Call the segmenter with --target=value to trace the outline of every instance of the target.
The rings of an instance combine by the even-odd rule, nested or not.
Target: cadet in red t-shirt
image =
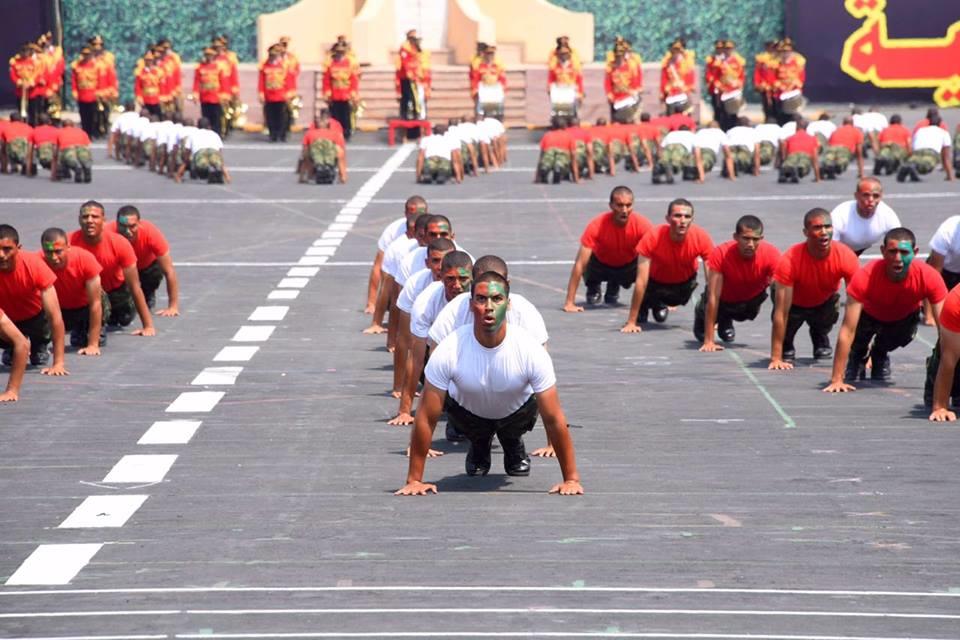
[[[71,347],[79,347],[78,355],[100,355],[100,348],[106,341],[103,319],[104,297],[100,279],[102,268],[93,255],[86,251],[69,246],[66,232],[58,228],[49,228],[42,233],[40,255],[56,276],[55,286],[65,329],[69,331]]]
[[[648,313],[652,310],[654,320],[661,323],[666,321],[668,314],[668,306],[683,305],[689,301],[697,285],[698,258],[705,263],[714,246],[707,232],[693,223],[694,207],[687,199],[677,198],[669,203],[666,218],[667,223],[654,228],[644,235],[637,247],[638,265],[634,291],[627,321],[621,330],[624,334],[641,332],[639,324],[647,322]]]
[[[781,165],[779,173],[778,182],[783,183],[788,182],[797,183],[812,170],[816,183],[821,180],[819,157],[820,144],[816,137],[806,132],[808,121],[802,118],[797,121],[796,133],[781,143]]]
[[[57,148],[51,164],[51,180],[56,181],[61,177],[58,167],[65,173],[74,172],[75,182],[82,182],[89,183],[92,179],[92,157],[90,147],[91,142],[88,134],[69,120],[64,120],[57,138]]]
[[[901,164],[912,152],[912,135],[909,129],[902,125],[902,118],[899,114],[895,114],[890,117],[889,126],[879,133],[878,142],[880,146],[873,171],[874,175],[884,174],[889,175],[896,172]]]
[[[168,298],[168,307],[157,312],[159,316],[168,317],[179,316],[179,287],[177,274],[170,253],[169,245],[164,235],[155,225],[142,219],[139,211],[135,206],[125,205],[117,211],[117,220],[106,225],[106,231],[120,234],[129,240],[137,257],[137,268],[140,282],[148,307],[152,310],[155,304],[156,292],[159,287],[161,280],[165,279]]]
[[[72,233],[69,239],[70,245],[83,249],[93,254],[103,269],[101,276],[101,283],[109,301],[110,311],[107,315],[107,326],[126,327],[133,321],[134,309],[141,319],[143,328],[133,331],[133,335],[154,336],[156,332],[139,280],[136,255],[130,243],[118,234],[106,232],[104,228],[105,212],[103,205],[91,199],[81,205],[79,218],[80,228]]]
[[[25,122],[22,116],[17,112],[12,112],[8,121],[0,131],[4,151],[0,168],[3,173],[14,173],[19,170],[23,175],[35,175],[35,170],[33,166],[33,128]]]
[[[534,183],[558,183],[569,177],[576,183],[579,182],[579,168],[573,160],[575,152],[575,139],[570,136],[566,130],[570,122],[565,117],[553,116],[550,129],[542,138],[540,144],[540,154],[537,164]]]
[[[588,305],[596,305],[600,302],[602,282],[607,282],[604,303],[617,305],[620,287],[628,288],[635,282],[637,273],[637,245],[653,226],[645,217],[633,211],[634,194],[627,186],[618,186],[612,190],[609,203],[611,210],[596,217],[588,224],[581,237],[579,250],[569,279],[566,298],[563,308],[565,312],[581,312],[583,308],[575,304],[575,295],[582,276],[587,289],[586,300]]]
[[[0,307],[0,344],[10,345],[12,352],[10,365],[11,367],[5,391],[0,394],[0,402],[16,402],[19,398],[19,394],[26,367],[30,344],[27,339],[16,326],[4,313]]]
[[[64,328],[54,284],[56,277],[40,257],[32,253],[21,251],[19,233],[10,225],[0,224],[0,304],[9,318],[30,341],[30,364],[43,367],[49,360],[48,343],[53,339],[53,363],[50,367],[42,369],[41,373],[54,376],[68,375],[64,362]],[[12,356],[9,343],[2,343],[4,364],[10,364]]]
[[[830,384],[823,390],[827,392],[843,392],[856,390],[852,383],[865,378],[865,366],[869,356],[871,363],[871,380],[886,381],[890,376],[889,352],[909,344],[916,335],[920,317],[919,308],[920,302],[927,301],[933,306],[935,320],[939,317],[943,301],[947,294],[946,286],[937,271],[925,263],[914,259],[916,255],[916,237],[909,229],[901,227],[886,232],[883,240],[882,259],[871,262],[857,272],[847,287],[847,302],[837,344]]]
[[[832,179],[846,171],[851,159],[856,158],[858,169],[858,178],[863,178],[863,152],[864,136],[862,131],[854,126],[852,116],[848,116],[843,119],[843,124],[832,133],[828,142],[821,165],[821,173],[828,179]]]
[[[591,134],[588,130],[583,128],[579,119],[577,116],[572,116],[569,121],[570,125],[566,131],[573,141],[574,154],[574,160],[578,163],[579,176],[591,179],[594,177],[596,168],[595,166],[594,153]]]
[[[767,289],[771,282],[780,253],[773,245],[763,241],[763,222],[755,216],[745,215],[736,222],[733,239],[715,247],[707,261],[707,286],[695,309],[694,335],[702,344],[700,351],[705,352],[719,351],[724,348],[715,343],[713,327],[717,325],[717,332],[723,341],[729,343],[735,339],[734,321],[754,320],[757,316],[761,306],[768,296]]]
[[[304,135],[302,143],[302,153],[298,168],[301,183],[306,183],[312,178],[319,184],[325,183],[329,184],[333,182],[335,169],[337,169],[341,183],[346,183],[347,179],[345,148],[345,140],[343,134],[331,127],[331,123],[335,121],[330,118],[328,110],[323,109],[314,121],[314,125]]]
[[[948,409],[950,398],[953,394],[956,403],[957,393],[956,367],[960,356],[960,285],[950,290],[943,302],[939,317],[939,333],[938,348],[934,349],[933,357],[928,360],[928,387],[932,367],[936,371],[930,399],[932,410],[928,420],[935,421],[955,421],[957,417],[955,412]]]
[[[828,334],[839,318],[839,285],[841,280],[849,283],[859,268],[859,262],[855,253],[844,244],[832,241],[833,229],[830,213],[821,208],[813,208],[804,215],[804,233],[806,241],[792,246],[781,256],[774,273],[776,287],[769,369],[791,369],[795,358],[794,337],[805,321],[808,325],[816,359],[830,358],[833,354]]]
[[[46,169],[51,168],[53,158],[56,154],[56,144],[59,133],[59,129],[52,125],[52,121],[48,113],[41,113],[38,117],[38,124],[33,131],[33,156],[37,164]]]

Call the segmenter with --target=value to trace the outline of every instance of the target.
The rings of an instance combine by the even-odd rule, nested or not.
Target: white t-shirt
[[[853,250],[858,251],[864,250],[881,241],[885,233],[890,230],[902,226],[896,213],[884,202],[879,202],[873,215],[865,219],[856,212],[856,200],[849,200],[838,205],[831,213],[834,232],[834,239],[843,243]]]
[[[466,325],[472,326],[473,318],[470,308],[471,293],[465,292],[453,299],[440,313],[430,328],[429,335],[430,340],[438,344],[445,338],[459,328]],[[536,339],[539,344],[546,344],[549,338],[542,316],[533,304],[520,294],[511,293],[509,297],[510,303],[507,314],[507,321],[510,325],[522,327]]]
[[[391,243],[390,244],[384,254],[384,258],[381,267],[382,271],[394,277],[400,270],[400,265],[404,257],[410,252],[418,247],[418,241],[414,238],[408,238],[405,234]]]
[[[786,139],[795,134],[797,129],[797,121],[791,121],[786,123],[781,127],[782,135],[782,139]]]
[[[960,273],[960,234],[957,229],[960,225],[960,214],[948,218],[940,225],[930,241],[929,245],[931,250],[936,252],[944,257],[943,269],[956,273]]]
[[[415,301],[422,292],[431,284],[435,282],[432,271],[428,269],[424,269],[415,273],[409,277],[401,290],[397,300],[397,307],[406,313],[411,314],[414,306]]]
[[[669,132],[663,139],[661,143],[662,148],[666,148],[669,144],[678,144],[683,146],[688,152],[692,151],[696,140],[696,136],[692,131],[678,130]]]
[[[521,327],[510,325],[508,320],[506,335],[501,344],[494,348],[483,347],[475,338],[472,324],[460,328],[437,346],[425,368],[425,379],[435,387],[446,390],[452,399],[464,408],[479,417],[493,420],[505,418],[521,407],[533,393],[541,393],[555,386],[556,378],[551,358],[545,349]]]
[[[412,275],[423,269],[427,268],[425,262],[428,249],[427,245],[412,250],[401,259],[397,273],[392,274],[397,282],[403,286]],[[456,250],[463,251],[463,248],[454,242]]]
[[[835,131],[836,131],[837,127],[834,123],[828,120],[816,120],[809,123],[806,129],[806,132],[811,135],[815,135],[818,133],[822,135],[828,140]]]
[[[223,144],[221,137],[214,131],[207,129],[199,129],[190,135],[186,142],[186,148],[192,152],[196,152],[205,149],[222,150]]]
[[[160,122],[148,122],[139,130],[139,138],[141,141],[152,140],[156,141],[160,130],[161,124]]]
[[[913,147],[914,151],[923,149],[932,150],[939,154],[943,148],[952,147],[952,141],[947,131],[938,126],[926,126],[916,131],[913,137]]]
[[[727,145],[731,147],[740,146],[745,147],[752,151],[758,142],[758,137],[756,132],[753,128],[745,126],[732,127],[726,134],[727,140]]]
[[[853,125],[865,133],[878,133],[887,127],[889,123],[887,118],[884,114],[877,112],[869,112],[861,114],[853,114]]]
[[[448,303],[444,286],[442,282],[436,281],[430,283],[417,297],[410,312],[411,320],[410,328],[412,335],[425,340],[428,336],[430,328],[439,314]]]
[[[758,143],[763,141],[771,143],[776,146],[781,141],[786,139],[782,127],[776,124],[770,123],[765,123],[756,126],[754,129]]]
[[[189,126],[181,125],[181,127],[177,132],[177,144],[182,145],[186,148],[187,140],[196,132],[200,130],[194,126]]]
[[[379,237],[377,244],[379,251],[385,252],[391,243],[398,238],[404,236],[406,232],[407,220],[405,216],[391,222],[383,231]]]
[[[128,126],[130,121],[134,119],[139,119],[139,114],[134,111],[125,111],[117,116],[112,123],[110,130],[113,133],[125,133],[124,126]]]
[[[698,130],[695,134],[695,146],[701,149],[711,149],[718,157],[720,154],[721,147],[728,144],[727,136],[721,129],[709,127]]]
[[[448,160],[452,160],[452,152],[454,148],[450,138],[445,135],[434,135],[423,137],[420,143],[419,148],[423,151],[426,158],[439,157]],[[455,149],[459,150],[459,144],[457,144]]]
[[[122,122],[120,132],[126,135],[138,138],[142,127],[149,125],[149,119],[140,116],[137,113],[136,116]]]
[[[489,143],[490,139],[485,131],[475,123],[471,122],[465,122],[460,124],[457,128],[462,140],[473,143]]]
[[[484,118],[478,122],[478,126],[486,133],[487,137],[491,140],[500,136],[505,133],[505,128],[502,122],[501,122],[495,118]]]

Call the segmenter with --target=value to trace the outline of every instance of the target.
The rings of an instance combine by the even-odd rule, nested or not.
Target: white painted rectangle
[[[359,214],[362,210],[362,205],[358,204],[354,198],[348,205],[343,207],[340,211],[340,213],[345,214],[350,214],[355,215]]]
[[[326,263],[329,258],[326,256],[308,256],[310,255],[302,257],[298,260],[298,264],[305,265],[321,265]]]
[[[166,408],[165,412],[172,413],[176,413],[209,412],[216,406],[225,394],[225,392],[219,391],[199,391],[197,392],[183,392]]]
[[[236,383],[236,379],[243,370],[243,367],[228,367],[209,367],[202,370],[194,379],[191,383],[194,386],[217,385],[232,385]]]
[[[6,582],[6,586],[31,585],[67,585],[102,547],[102,542],[93,544],[55,544],[39,545]]]
[[[352,229],[353,225],[349,223],[342,223],[334,222],[329,225],[328,229],[332,231],[349,231]]]
[[[122,527],[147,499],[148,495],[103,495],[99,496],[88,496],[57,528],[85,528]]]
[[[322,238],[343,238],[348,234],[344,231],[334,231],[328,230],[322,233]]]
[[[249,321],[279,321],[283,320],[289,310],[289,306],[257,306],[248,318]]]
[[[297,288],[297,289],[305,287],[308,283],[310,279],[303,277],[288,277],[283,279],[278,283],[277,288]],[[304,259],[302,257],[299,262],[302,264]]]
[[[293,300],[297,298],[300,292],[299,290],[293,289],[279,289],[270,292],[267,297],[268,300]]]
[[[161,482],[178,457],[176,454],[136,454],[123,456],[105,477],[102,482],[111,483],[144,483]]]
[[[339,246],[342,242],[342,238],[322,238],[314,241],[313,246],[317,247],[322,246]]]
[[[296,266],[289,269],[286,275],[289,277],[313,277],[319,272],[319,268],[315,267],[310,267]]]
[[[310,256],[331,256],[335,254],[338,248],[334,246],[312,246],[306,250],[305,255]]]
[[[335,217],[335,223],[354,223],[358,220],[358,215],[346,214],[340,214]]]
[[[271,325],[245,325],[240,327],[231,340],[235,342],[262,342],[268,340],[271,336],[276,327]]]
[[[247,362],[256,354],[260,347],[258,346],[229,346],[222,348],[212,360],[216,362]]]
[[[140,439],[137,444],[144,445],[186,444],[190,441],[202,422],[190,420],[155,421]]]

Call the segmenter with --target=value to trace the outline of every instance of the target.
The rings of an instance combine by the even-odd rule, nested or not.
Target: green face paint
[[[491,301],[495,305],[493,311],[494,311],[495,323],[493,326],[493,331],[499,331],[506,319],[508,304],[507,295],[503,288],[499,283],[491,282],[488,288],[490,298],[497,296],[502,296],[502,301]]]
[[[43,242],[43,248],[46,253],[53,253],[57,248],[57,243],[47,242]]]
[[[904,265],[904,273],[909,269],[911,263],[915,256],[913,245],[908,241],[902,241],[897,244],[901,252],[901,258]]]

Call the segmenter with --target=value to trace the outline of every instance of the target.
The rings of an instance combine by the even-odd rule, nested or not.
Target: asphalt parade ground
[[[348,185],[297,185],[293,171],[298,145],[267,145],[260,136],[234,136],[224,154],[234,179],[231,185],[182,184],[117,164],[96,147],[93,183],[87,185],[0,175],[0,220],[17,226],[25,248],[36,250],[44,227],[76,228],[79,204],[90,197],[104,202],[111,218],[122,204],[134,204],[167,234],[181,281],[181,317],[156,319],[156,338],[113,333],[101,358],[66,357],[71,376],[55,380],[28,370],[19,403],[0,408],[0,637],[79,639],[402,637],[762,638],[774,640],[960,638],[960,426],[929,423],[922,402],[924,362],[937,335],[925,326],[908,348],[892,352],[893,382],[842,395],[823,394],[830,363],[813,361],[806,331],[798,333],[796,370],[768,372],[769,302],[756,322],[738,325],[736,342],[723,353],[700,354],[691,334],[693,303],[637,335],[620,335],[626,306],[563,314],[563,294],[581,231],[620,183],[635,189],[637,211],[660,223],[670,198],[686,196],[715,242],[730,238],[736,218],[751,212],[766,221],[766,239],[782,249],[801,240],[801,215],[816,205],[829,209],[854,194],[855,171],[822,184],[778,185],[773,171],[729,183],[715,169],[704,184],[652,185],[648,171],[555,186],[533,185],[534,135],[513,131],[507,169],[457,185],[415,186],[413,146],[386,147],[383,135],[362,134],[350,145]],[[530,478],[507,477],[497,448],[489,477],[464,475],[465,445],[444,442],[441,427],[433,444],[447,455],[427,461],[425,481],[437,483],[440,494],[407,499],[392,495],[405,481],[408,428],[387,426],[396,409],[384,337],[361,335],[367,277],[379,233],[414,192],[452,219],[457,241],[475,256],[497,253],[510,264],[512,287],[537,305],[546,320],[562,404],[569,419],[586,495],[564,499],[545,492],[561,478],[556,460],[535,458]],[[916,185],[884,180],[885,199],[920,239],[921,254],[941,220],[957,213],[960,188],[937,172]],[[527,439],[529,451],[545,442],[540,426]]]

